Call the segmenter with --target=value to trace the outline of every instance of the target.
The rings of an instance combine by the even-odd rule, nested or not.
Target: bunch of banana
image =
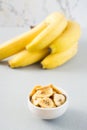
[[[30,96],[29,96],[32,103],[33,104],[36,106],[44,108],[49,108],[58,107],[63,104],[64,104],[65,100],[66,102],[66,96],[61,92],[60,94],[60,91],[52,85],[48,85],[48,86],[41,87],[43,86],[39,87],[41,86],[37,87],[38,86],[34,87],[34,88],[31,93]]]
[[[80,37],[80,28],[79,24],[75,23],[77,22],[69,21],[67,26],[66,28],[60,36],[53,41],[49,47],[51,50],[51,54],[48,55],[41,63],[43,68],[50,69],[60,66],[65,63],[73,57],[75,56],[78,50],[78,41]]]
[[[21,67],[25,66],[30,65],[36,62],[41,61],[42,67],[45,68],[49,69],[54,68],[61,65],[66,62],[74,56],[77,52],[78,45],[77,45],[80,35],[80,25],[75,22],[71,21],[67,21],[67,20],[63,14],[56,12],[55,12],[50,15],[41,23],[31,30],[13,39],[8,41],[1,45],[0,46],[0,60],[2,60],[6,58],[14,55],[14,57],[10,60],[8,62],[11,68]],[[50,55],[49,53],[49,47],[51,51]]]

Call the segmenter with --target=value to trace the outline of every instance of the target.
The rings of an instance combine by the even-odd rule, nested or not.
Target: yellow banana
[[[26,48],[28,51],[32,51],[44,49],[44,48],[48,47],[48,45],[60,35],[66,27],[67,25],[67,21],[65,17],[63,17],[65,16],[57,12],[53,13],[46,18],[44,22],[45,23],[49,25],[33,40],[32,41],[31,43],[26,46]]]
[[[63,64],[69,60],[76,55],[77,51],[77,46],[78,48],[77,42],[76,44],[72,46],[72,47],[67,50],[63,52],[59,53],[50,54],[44,59],[43,60],[41,63],[43,68],[50,69],[54,68]]]
[[[4,60],[3,59],[8,57],[24,49],[26,45],[34,39],[45,27],[46,29],[47,24],[45,23],[41,23],[41,24],[36,26],[36,27],[29,31],[13,39],[8,41],[3,44],[0,45],[0,60]]]
[[[63,33],[55,40],[53,41],[49,47],[51,48],[53,54],[54,53],[58,52],[59,53],[64,51],[68,49],[73,45],[75,45],[73,44],[79,40],[81,31],[80,30],[80,25],[77,23],[73,21],[69,21],[67,26]]]
[[[33,64],[33,63],[37,62],[45,57],[48,53],[48,49],[46,49],[36,52],[29,52],[26,50],[24,50],[20,52],[17,54],[14,55],[16,56],[12,57],[14,58],[9,61],[8,62],[11,68],[21,67]]]

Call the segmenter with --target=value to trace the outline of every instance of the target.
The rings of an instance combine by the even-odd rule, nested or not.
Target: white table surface
[[[87,130],[87,42],[86,38],[87,36],[86,34],[87,30],[83,28],[82,36],[79,43],[79,50],[77,56],[72,59],[72,60],[60,67],[52,70],[42,70],[38,64],[33,65],[28,67],[17,69],[13,69],[9,68],[9,67],[5,61],[1,62],[0,63],[0,130],[52,130]],[[48,121],[39,119],[33,116],[28,109],[27,102],[27,98],[28,94],[33,87],[33,86],[38,84],[45,85],[49,84],[51,83],[57,86],[61,87],[67,91],[70,97],[70,102],[68,111],[61,117],[58,119]],[[13,37],[27,30],[26,28],[0,28],[0,43]]]

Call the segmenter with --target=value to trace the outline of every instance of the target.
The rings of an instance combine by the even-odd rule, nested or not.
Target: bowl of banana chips
[[[54,85],[50,84],[51,85],[43,86],[39,85],[35,86],[29,94],[28,97],[28,105],[29,109],[33,114],[42,119],[53,119],[58,117],[64,114],[66,111],[68,107],[68,95],[63,89],[55,87]]]

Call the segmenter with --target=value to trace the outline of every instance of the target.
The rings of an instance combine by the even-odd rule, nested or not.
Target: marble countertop
[[[0,130],[52,130],[86,130],[87,128],[87,62],[86,58],[87,54],[87,38],[86,34],[87,30],[83,28],[82,32],[82,36],[79,42],[79,50],[77,56],[67,63],[60,67],[52,70],[42,70],[38,64],[22,68],[16,69],[12,69],[8,66],[6,62],[0,62]],[[33,86],[37,84],[46,85],[48,84],[51,83],[57,86],[59,86],[66,90],[68,93],[70,98],[68,111],[61,117],[57,119],[53,120],[42,120],[37,118],[32,115],[28,109],[27,102],[27,98],[28,94],[33,87]],[[27,31],[27,28],[0,28],[0,43],[1,43],[25,31]]]
[[[86,8],[87,2],[87,0],[64,0],[66,1],[60,0],[18,0],[11,0],[13,1],[7,0],[0,0],[0,26],[3,27],[29,27],[31,25],[35,25],[41,21],[49,14],[55,11],[59,11],[64,13],[67,18],[73,19],[77,21],[81,24],[82,28],[84,26],[86,26],[87,21],[87,17],[85,13],[86,11],[87,13],[87,6]]]

